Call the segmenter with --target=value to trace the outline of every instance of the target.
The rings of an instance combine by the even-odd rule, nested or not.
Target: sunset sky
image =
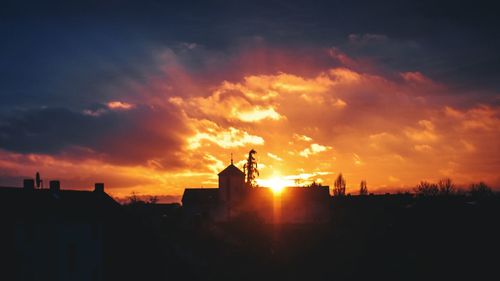
[[[451,1],[408,1],[387,1],[383,4],[367,1],[214,1],[163,3],[159,1],[118,1],[50,2],[34,4],[22,0],[22,4],[4,4],[0,10],[0,172],[0,186],[20,186],[24,177],[33,177],[37,170],[45,180],[59,179],[63,188],[87,189],[97,182],[104,182],[109,193],[115,196],[126,196],[130,193],[180,196],[185,187],[217,187],[217,173],[229,164],[231,152],[240,169],[249,150],[255,148],[262,180],[277,177],[304,184],[317,180],[330,186],[341,171],[347,180],[347,192],[357,193],[360,181],[366,179],[370,193],[410,189],[422,180],[436,181],[447,176],[464,186],[481,179],[497,190],[500,186],[500,43],[498,10],[478,0],[466,5]]]

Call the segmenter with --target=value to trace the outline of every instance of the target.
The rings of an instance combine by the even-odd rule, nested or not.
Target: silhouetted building
[[[218,174],[219,182],[219,190],[220,196],[219,200],[224,204],[229,206],[239,202],[243,197],[245,193],[245,174],[232,163]]]
[[[103,280],[103,233],[104,223],[118,208],[119,204],[104,192],[104,184],[96,184],[94,191],[61,190],[59,181],[51,181],[48,189],[35,189],[34,179],[24,180],[24,188],[8,187],[0,187],[0,216],[2,223],[2,230],[0,236],[0,256],[2,265],[8,265],[2,273],[2,279],[12,280]]]
[[[324,223],[329,221],[330,213],[329,209],[330,203],[329,186],[298,187],[287,187],[278,195],[274,194],[269,187],[252,187],[245,182],[245,174],[232,163],[218,174],[219,178],[219,188],[185,188],[182,200],[184,212],[189,219],[200,220],[228,221],[243,214],[254,214],[267,223]]]
[[[203,220],[208,219],[214,216],[214,212],[219,204],[219,190],[216,188],[186,188],[183,195],[182,200],[183,212],[189,217],[193,219],[198,219]]]

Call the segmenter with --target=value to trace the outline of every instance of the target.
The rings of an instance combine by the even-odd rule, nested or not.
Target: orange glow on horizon
[[[294,182],[291,180],[283,178],[279,176],[274,176],[274,177],[267,179],[258,179],[257,182],[259,185],[265,187],[270,188],[275,195],[279,195],[283,192],[286,187],[293,186]]]

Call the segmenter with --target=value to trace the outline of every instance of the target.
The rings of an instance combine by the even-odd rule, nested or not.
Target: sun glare
[[[277,195],[281,194],[285,187],[294,185],[292,180],[289,180],[278,177],[272,177],[274,178],[266,179],[261,179],[257,180],[259,185],[265,187],[270,188],[273,192],[276,196]]]

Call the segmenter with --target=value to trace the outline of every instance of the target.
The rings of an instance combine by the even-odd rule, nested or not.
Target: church
[[[218,188],[186,188],[182,198],[183,209],[187,217],[194,220],[203,221],[226,222],[248,214],[255,215],[265,223],[276,224],[292,224],[327,223],[330,219],[330,201],[329,187],[320,185],[310,186],[297,186],[287,187],[279,194],[273,193],[271,187],[260,187],[253,183],[255,169],[253,163],[252,150],[249,154],[249,161],[244,167],[244,172],[235,166],[232,160],[230,164],[218,174]]]

